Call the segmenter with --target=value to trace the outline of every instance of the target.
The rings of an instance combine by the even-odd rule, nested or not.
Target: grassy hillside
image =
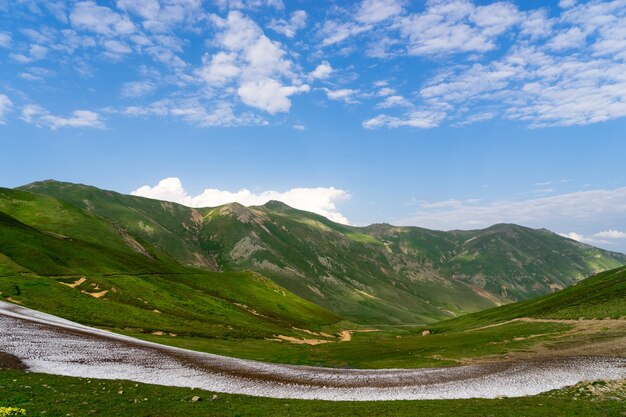
[[[626,318],[626,268],[622,267],[600,273],[581,281],[575,285],[552,294],[530,300],[507,305],[467,315],[456,319],[444,321],[430,327],[440,330],[457,330],[463,328],[469,328],[487,325],[524,317],[543,319],[613,319]]]
[[[498,225],[484,230],[442,232],[413,227],[375,225],[363,228],[340,225],[320,216],[291,208],[279,202],[248,208],[234,203],[215,208],[193,209],[175,204],[120,194],[82,185],[45,181],[21,187],[25,191],[53,197],[89,216],[103,220],[113,227],[113,235],[121,233],[134,240],[153,257],[170,258],[183,265],[212,270],[218,269],[228,271],[252,270],[267,276],[290,291],[353,321],[368,325],[379,324],[426,323],[556,291],[594,273],[626,264],[626,256],[605,251],[575,242],[544,230],[535,230],[513,225]],[[32,218],[28,207],[18,210],[0,202],[0,209],[34,227],[47,226],[49,219]],[[68,222],[56,222],[55,232],[80,237],[80,228],[68,228]],[[118,242],[117,246],[129,246]]]
[[[279,334],[294,335],[293,327],[315,328],[328,326],[341,320],[338,316],[291,293],[258,273],[250,272],[215,273],[183,266],[146,242],[136,240],[100,218],[91,216],[52,198],[3,189],[3,196],[14,195],[12,199],[2,199],[4,209],[10,209],[24,220],[41,228],[29,226],[0,210],[0,298],[81,322],[85,324],[139,334],[158,334],[173,337],[232,338],[267,338]],[[89,232],[82,234],[81,227]]]
[[[515,303],[422,327],[397,327],[377,326],[374,332],[355,332],[350,343],[338,343],[304,347],[259,340],[235,347],[219,341],[197,341],[177,340],[172,343],[180,346],[256,359],[303,364],[360,368],[425,367],[470,364],[477,361],[494,360],[498,361],[524,357],[560,355],[593,355],[626,356],[626,268],[622,267],[590,277],[570,288],[532,300]]]

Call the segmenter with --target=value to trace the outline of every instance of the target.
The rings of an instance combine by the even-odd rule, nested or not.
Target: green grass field
[[[193,417],[219,416],[224,417],[334,416],[437,417],[552,417],[557,416],[578,417],[622,417],[626,411],[626,382],[584,384],[531,397],[494,399],[368,402],[337,402],[269,399],[238,395],[231,395],[184,388],[166,387],[123,381],[85,379],[30,373],[19,371],[0,370],[0,407],[16,407],[26,410],[28,416],[74,416]],[[192,401],[193,397],[200,397],[199,401]]]

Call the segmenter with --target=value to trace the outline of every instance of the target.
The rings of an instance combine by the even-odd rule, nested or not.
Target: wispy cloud
[[[600,227],[614,224],[619,224],[626,211],[626,187],[612,189],[597,189],[524,200],[505,200],[493,202],[446,200],[439,202],[421,202],[420,208],[409,217],[401,220],[402,224],[420,226],[437,229],[472,229],[486,227],[496,223],[514,223],[534,227],[544,227],[548,225],[555,230],[583,230]]]
[[[292,13],[290,18],[288,20],[284,19],[274,19],[268,24],[268,28],[289,38],[293,38],[298,31],[306,27],[307,23],[307,13],[303,10],[297,10]]]
[[[6,124],[5,118],[6,114],[10,112],[13,106],[13,104],[9,97],[3,94],[0,94],[0,125],[2,125]]]
[[[50,112],[42,107],[37,105],[27,105],[22,110],[22,120],[30,124],[33,124],[39,127],[47,127],[53,130],[60,128],[70,127],[77,128],[95,128],[100,129],[105,128],[105,124],[101,119],[98,113],[86,110],[75,110],[70,117],[63,117],[50,114]]]

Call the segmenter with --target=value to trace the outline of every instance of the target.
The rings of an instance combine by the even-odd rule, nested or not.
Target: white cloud
[[[215,0],[215,4],[222,9],[257,9],[263,7],[275,8],[280,10],[284,9],[284,5],[282,0]]]
[[[12,36],[10,33],[6,32],[0,32],[0,48],[10,48],[12,43]]]
[[[377,105],[377,108],[384,108],[405,107],[411,107],[414,105],[404,97],[400,95],[388,95],[382,102]]]
[[[5,115],[9,112],[10,112],[13,106],[13,104],[9,97],[3,94],[0,94],[0,125],[2,125],[6,124],[5,119]]]
[[[411,55],[427,55],[446,54],[464,52],[484,52],[492,50],[496,47],[495,39],[521,20],[521,15],[513,4],[505,2],[494,3],[484,6],[476,6],[468,0],[432,0],[427,2],[425,12],[407,15],[400,20],[398,24],[401,36],[407,41],[407,52]]]
[[[346,89],[331,90],[327,88],[323,88],[328,98],[332,100],[339,100],[343,101],[347,103],[356,103],[354,97],[358,92],[357,90],[351,89],[346,88]]]
[[[105,56],[111,59],[119,59],[123,56],[132,53],[133,51],[126,43],[116,40],[108,39],[102,42],[105,50]]]
[[[559,235],[579,242],[587,243],[591,243],[590,240],[583,235],[575,232],[568,232],[566,233],[559,233]]]
[[[382,87],[377,93],[378,96],[382,96],[382,97],[386,96],[390,96],[396,94],[396,90],[394,88],[386,87]]]
[[[600,232],[594,233],[590,235],[585,235],[577,232],[559,233],[562,236],[581,242],[593,245],[603,246],[614,250],[616,245],[620,243],[619,240],[626,239],[626,232],[623,232],[615,230],[608,230]]]
[[[206,189],[200,194],[196,196],[190,196],[185,190],[179,178],[173,177],[161,180],[157,185],[152,187],[145,185],[130,193],[133,195],[175,202],[191,207],[212,207],[234,202],[248,206],[264,204],[271,200],[281,201],[290,206],[299,209],[313,212],[319,214],[339,223],[348,224],[348,220],[338,209],[336,204],[350,198],[350,194],[346,191],[332,187],[302,188],[294,188],[284,192],[266,191],[255,193],[245,189],[234,192],[216,189]]]
[[[206,56],[203,60],[203,67],[197,72],[209,88],[229,96],[231,100],[238,99],[245,104],[272,114],[290,111],[291,105],[290,96],[310,91],[310,87],[302,83],[301,78],[294,71],[294,66],[282,44],[267,37],[255,22],[238,11],[231,11],[225,20],[217,16],[212,16],[213,23],[219,30],[211,44],[221,49],[210,57]],[[233,82],[237,88],[226,85]]]
[[[147,105],[139,106],[131,106],[121,109],[107,109],[113,113],[119,113],[130,117],[169,116],[180,118],[189,123],[199,127],[214,127],[218,126],[222,127],[264,125],[268,124],[266,120],[256,115],[249,113],[242,113],[236,114],[231,104],[226,101],[217,101],[209,104],[203,103],[198,97],[183,99],[163,99]]]
[[[585,230],[602,227],[603,221],[608,225],[613,223],[622,224],[626,209],[626,187],[609,190],[601,189],[575,192],[520,201],[504,200],[486,204],[478,202],[457,201],[453,206],[446,200],[447,208],[433,208],[437,202],[420,204],[420,209],[409,218],[404,219],[400,223],[406,225],[414,225],[436,229],[473,229],[486,227],[496,223],[514,223],[532,227],[550,227],[554,230]],[[608,236],[594,236],[599,238]]]
[[[401,0],[364,0],[360,5],[356,16],[356,20],[368,24],[377,23],[388,19],[401,13],[402,13],[405,1]]]
[[[564,8],[568,8],[573,6],[576,4],[576,0],[560,0],[559,3],[559,7]]]
[[[367,120],[362,123],[363,127],[370,129],[380,128],[385,127],[390,128],[409,127],[427,129],[437,127],[445,117],[445,112],[426,111],[416,111],[408,113],[402,117],[398,117],[381,114]]]
[[[222,85],[240,75],[241,70],[237,61],[237,53],[219,52],[210,57],[206,54],[203,58],[203,67],[199,70],[199,74],[206,83],[210,85]]]
[[[37,105],[27,105],[22,110],[22,120],[28,123],[33,124],[39,127],[47,127],[53,130],[64,127],[91,128],[105,128],[105,124],[100,118],[99,114],[91,111],[83,110],[77,110],[73,111],[71,116],[66,118],[50,114],[47,110]]]
[[[150,81],[135,81],[133,82],[128,82],[123,84],[120,94],[122,97],[129,98],[143,97],[155,91],[156,89],[156,85]]]
[[[298,30],[305,28],[307,24],[307,13],[303,10],[295,10],[292,14],[289,20],[279,19],[274,19],[268,24],[268,28],[289,38],[293,38],[296,34]]]
[[[45,58],[48,53],[49,49],[41,45],[34,44],[29,47],[28,54],[10,53],[9,56],[11,59],[22,64],[27,64]]]
[[[118,0],[116,5],[120,8],[143,18],[142,27],[150,32],[165,32],[182,23],[193,24],[203,15],[202,4],[201,0]]]
[[[331,65],[326,61],[324,61],[315,68],[309,75],[309,79],[325,79],[329,77],[333,71],[333,69]]]
[[[445,106],[449,108],[484,109],[485,104],[491,107],[490,113],[498,109],[505,118],[529,122],[534,127],[560,125],[564,126],[589,124],[626,116],[626,63],[614,60],[578,54],[568,55],[553,55],[535,46],[514,47],[505,57],[485,65],[477,63],[471,67],[449,72],[420,90],[420,95],[430,106]]]
[[[580,28],[576,27],[572,27],[556,35],[552,39],[547,45],[550,49],[557,50],[563,50],[580,47],[584,45],[586,36]]]
[[[245,104],[265,111],[271,114],[279,112],[289,112],[291,105],[290,96],[296,94],[306,92],[310,89],[308,85],[292,86],[284,86],[274,79],[268,78],[258,80],[244,83],[236,90],[239,96]]]
[[[99,6],[94,1],[83,1],[75,4],[70,16],[70,20],[73,27],[107,36],[130,35],[135,31],[135,27],[129,18],[118,13],[107,7]]]
[[[610,239],[626,239],[626,232],[619,231],[615,230],[608,230],[600,232],[594,234],[593,237],[599,238]]]
[[[370,30],[371,26],[349,21],[346,22],[334,20],[326,20],[320,30],[318,34],[322,39],[322,45],[325,46],[333,45],[341,42],[349,38]]]

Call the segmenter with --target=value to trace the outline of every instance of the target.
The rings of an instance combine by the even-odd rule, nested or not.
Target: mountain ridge
[[[545,294],[567,286],[591,274],[626,264],[626,256],[581,244],[548,231],[509,224],[497,224],[483,230],[439,231],[424,228],[378,224],[361,227],[338,224],[320,215],[296,209],[275,200],[262,205],[246,207],[240,204],[228,204],[216,207],[192,208],[175,203],[117,193],[86,185],[48,181],[30,183],[17,189],[55,198],[104,221],[149,248],[153,256],[167,256],[186,266],[227,271],[253,270],[267,276],[289,290],[348,319],[364,323],[428,322]],[[62,233],[69,226],[59,227],[51,232]]]

